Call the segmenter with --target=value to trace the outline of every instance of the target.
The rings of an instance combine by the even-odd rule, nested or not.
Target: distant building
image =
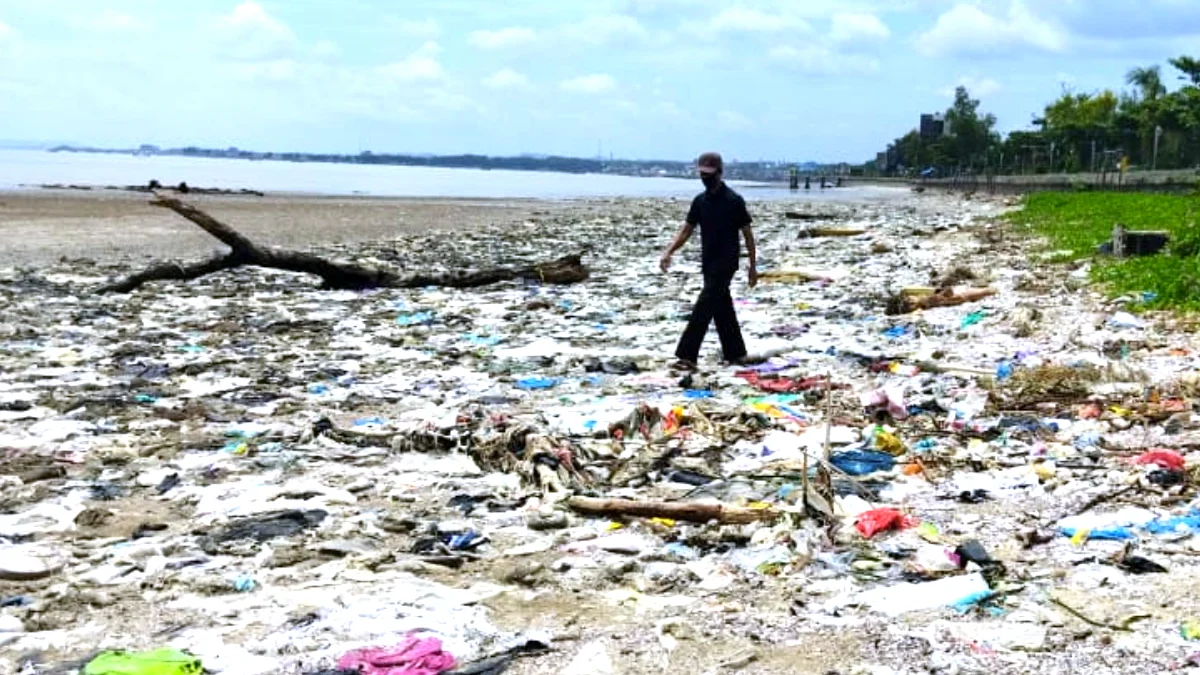
[[[920,117],[919,134],[922,138],[929,139],[941,137],[950,133],[949,126],[945,120],[944,115],[940,113],[935,113],[931,114],[922,114]]]
[[[876,160],[876,167],[879,172],[886,172],[889,168],[889,161],[888,163],[889,153],[886,151],[877,153]]]

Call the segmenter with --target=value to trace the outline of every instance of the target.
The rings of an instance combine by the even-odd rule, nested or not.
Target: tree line
[[[1003,137],[995,130],[996,116],[980,112],[980,101],[971,97],[966,87],[957,87],[953,104],[944,114],[946,133],[924,136],[916,129],[890,144],[882,170],[891,173],[937,172],[940,176],[958,173],[1048,173],[1116,170],[1123,162],[1132,169],[1187,169],[1200,166],[1200,60],[1187,55],[1168,60],[1181,86],[1169,91],[1160,65],[1133,68],[1126,74],[1127,91],[1115,92],[1110,89],[1092,93],[1075,92],[1065,87],[1059,98],[1047,105],[1030,129],[1014,131]],[[867,165],[877,168],[877,161]]]

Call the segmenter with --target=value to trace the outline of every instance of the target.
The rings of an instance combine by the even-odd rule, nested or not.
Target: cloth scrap
[[[337,667],[341,669],[361,671],[362,675],[439,675],[454,668],[457,662],[452,655],[442,650],[442,642],[436,638],[419,638],[411,636],[404,642],[392,648],[373,647],[351,651],[338,660]]]

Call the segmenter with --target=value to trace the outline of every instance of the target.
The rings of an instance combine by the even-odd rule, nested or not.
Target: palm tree
[[[1162,82],[1160,66],[1155,65],[1146,67],[1135,67],[1126,74],[1126,82],[1139,88],[1143,101],[1153,101],[1166,93],[1166,89]]]
[[[1193,86],[1200,86],[1200,59],[1187,56],[1180,56],[1180,57],[1169,59],[1170,64],[1182,73],[1180,76],[1180,80],[1190,81]]]

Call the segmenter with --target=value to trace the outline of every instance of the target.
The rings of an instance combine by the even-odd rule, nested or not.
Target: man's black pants
[[[688,324],[676,350],[676,358],[697,363],[702,344],[710,323],[715,321],[721,345],[724,361],[733,361],[745,357],[747,352],[736,316],[730,289],[730,285],[735,271],[730,272],[704,273],[704,285],[694,307]]]

